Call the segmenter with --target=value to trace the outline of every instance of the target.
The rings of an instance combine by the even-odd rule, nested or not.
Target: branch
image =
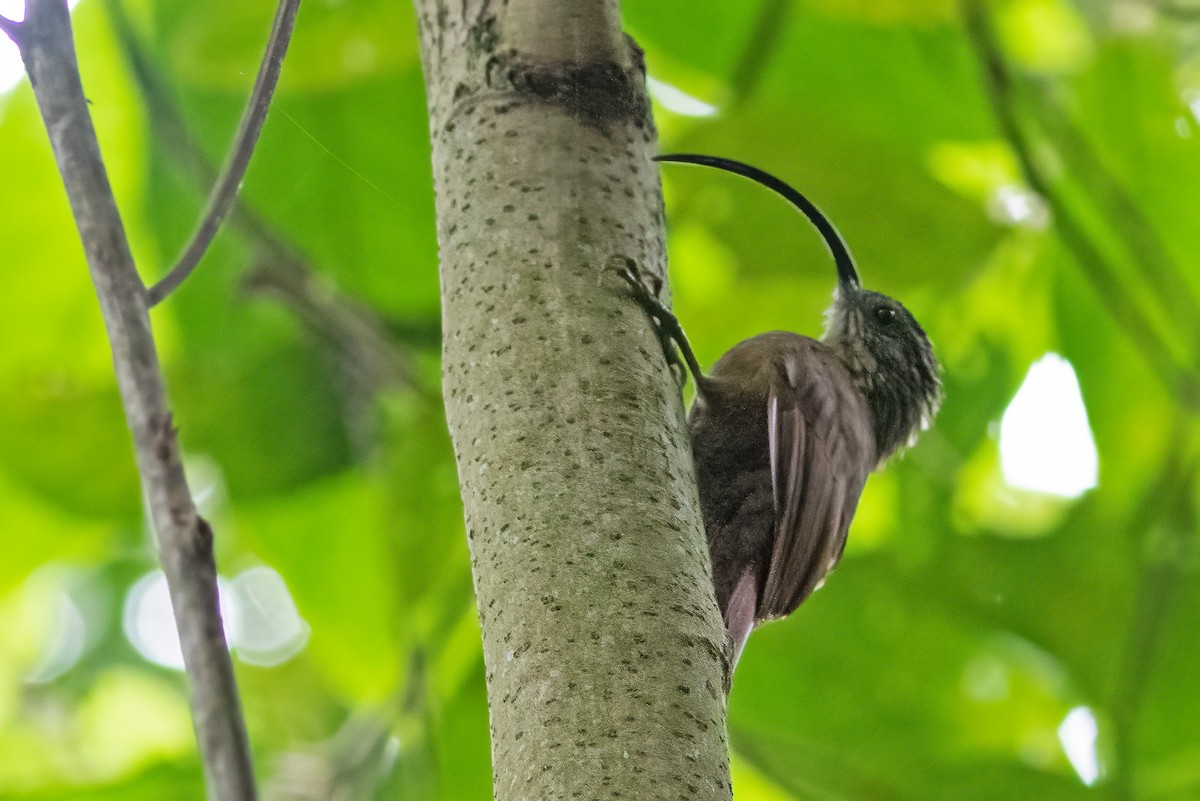
[[[235,196],[228,220],[259,252],[256,265],[246,274],[243,286],[253,292],[271,295],[292,310],[305,323],[343,353],[356,377],[373,392],[386,387],[401,386],[429,394],[415,376],[406,354],[393,343],[379,318],[369,309],[340,293],[331,283],[318,281],[319,271],[241,198]],[[189,131],[161,76],[161,71],[152,64],[134,31],[121,0],[107,0],[107,8],[113,28],[146,105],[154,137],[189,181],[199,187],[215,182],[218,172]]]
[[[210,526],[198,515],[185,479],[148,316],[144,288],[137,273],[103,163],[80,80],[67,5],[64,0],[30,0],[21,38],[21,52],[45,123],[98,296],[113,355],[114,366],[142,483],[170,592],[187,672],[191,681],[192,711],[211,798],[227,801],[252,801],[256,795],[250,754],[231,663],[221,624]]]
[[[0,31],[9,36],[12,41],[19,45],[20,43],[19,37],[21,32],[22,23],[15,21],[0,14]]]
[[[1038,109],[1036,120],[1050,135],[1060,139],[1063,146],[1055,148],[1068,163],[1073,163],[1075,173],[1087,187],[1087,195],[1104,199],[1110,209],[1109,218],[1126,243],[1128,249],[1138,265],[1146,274],[1149,287],[1165,310],[1174,315],[1176,325],[1193,333],[1184,341],[1195,342],[1200,320],[1200,304],[1191,288],[1183,278],[1183,272],[1136,200],[1106,167],[1088,140],[1057,103],[1047,99]]]
[[[1200,17],[1200,6],[1187,5],[1169,2],[1151,2],[1150,6],[1159,14],[1174,21],[1188,23],[1197,21]]]
[[[152,307],[164,299],[185,280],[196,267],[215,235],[221,223],[233,204],[266,117],[281,70],[282,61],[290,41],[300,0],[280,0],[265,54],[252,93],[239,124],[229,158],[213,189],[199,226],[175,266],[164,278],[147,291],[147,304]]]
[[[1164,632],[1196,548],[1196,512],[1193,502],[1193,490],[1200,468],[1195,456],[1194,439],[1188,436],[1189,419],[1180,415],[1173,426],[1175,435],[1156,479],[1147,483],[1148,489],[1137,511],[1129,520],[1128,530],[1146,532],[1136,543],[1139,551],[1146,555],[1139,579],[1109,702],[1109,708],[1116,727],[1116,764],[1128,764],[1138,750],[1137,725],[1149,677],[1154,669]],[[1117,784],[1126,797],[1133,798],[1128,771],[1118,771]]]
[[[755,26],[733,71],[731,83],[735,105],[741,105],[749,99],[757,88],[763,73],[773,57],[786,29],[790,6],[785,0],[763,0],[760,6]]]
[[[212,185],[219,181],[219,173],[204,153],[198,142],[192,138],[183,121],[183,115],[171,98],[171,94],[160,77],[161,68],[152,63],[140,43],[121,0],[106,0],[106,9],[119,45],[128,61],[131,71],[145,101],[156,139],[162,141],[169,147],[172,164],[178,164],[197,184]]]
[[[363,799],[393,797],[388,786],[394,754],[390,754],[393,730],[404,736],[404,789],[409,797],[434,796],[432,781],[433,752],[428,736],[431,729],[423,650],[414,647],[405,682],[380,709],[355,711],[333,735],[325,741],[292,747],[276,757],[272,776],[264,781],[264,794],[275,801],[328,801],[332,799]],[[416,736],[405,737],[410,732]]]
[[[435,403],[439,401],[414,374],[410,360],[394,345],[378,319],[369,310],[339,293],[332,283],[312,269],[307,269],[294,259],[268,252],[245,277],[243,285],[246,289],[277,298],[312,329],[333,344],[347,359],[357,379],[373,393],[388,387],[404,387]]]
[[[1033,156],[1032,147],[1017,119],[1013,104],[1011,78],[994,37],[983,0],[965,0],[963,6],[967,30],[982,63],[987,91],[1001,131],[1013,149],[1029,186],[1045,199],[1054,215],[1056,231],[1075,259],[1110,315],[1142,353],[1147,362],[1182,405],[1192,409],[1200,406],[1200,378],[1177,363],[1168,346],[1155,331],[1152,325],[1129,301],[1129,294],[1116,278],[1117,272],[1055,189]]]

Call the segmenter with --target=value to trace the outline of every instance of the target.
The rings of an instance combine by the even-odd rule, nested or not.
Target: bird
[[[705,155],[684,153],[656,155],[655,161],[706,166],[748,178],[778,193],[804,214],[820,233],[834,260],[838,281],[820,340],[787,331],[770,331],[739,342],[719,358],[707,375],[703,372],[677,318],[658,300],[658,294],[629,258],[617,267],[654,323],[671,362],[683,361],[694,382],[695,394],[687,419],[716,598],[728,636],[730,677],[755,626],[790,615],[822,583],[841,557],[855,510],[868,475],[909,444],[932,423],[942,401],[941,371],[929,339],[912,314],[897,300],[862,287],[852,253],[836,228],[808,198],[777,177],[740,161]]]

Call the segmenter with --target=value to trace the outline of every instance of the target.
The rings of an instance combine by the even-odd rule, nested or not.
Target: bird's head
[[[916,436],[930,424],[939,407],[941,398],[940,368],[926,333],[910,312],[898,301],[880,293],[840,283],[833,302],[826,314],[826,331],[822,338],[840,357],[871,407],[878,455],[881,461],[915,440]]]
[[[901,303],[885,295],[862,288],[853,258],[838,230],[808,198],[782,180],[755,167],[732,160],[696,154],[658,155],[655,160],[696,164],[735,173],[774,190],[802,212],[818,230],[833,257],[839,280],[833,303],[826,315],[826,330],[822,340],[836,352],[867,401],[871,411],[878,458],[881,462],[904,446],[913,442],[918,434],[932,422],[941,402],[940,368],[926,334],[909,311]]]

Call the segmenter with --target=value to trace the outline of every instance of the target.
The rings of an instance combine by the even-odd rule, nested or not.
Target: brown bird
[[[672,360],[677,361],[673,341],[695,380],[696,394],[688,419],[702,511],[711,557],[715,593],[733,649],[732,670],[753,627],[763,622],[791,614],[823,581],[839,560],[866,477],[931,423],[941,401],[939,367],[925,332],[897,300],[862,288],[851,254],[837,230],[806,197],[776,177],[741,162],[700,155],[658,155],[657,161],[697,164],[732,172],[769,187],[800,209],[820,232],[835,261],[839,280],[821,341],[785,331],[766,332],[735,345],[704,375],[678,322],[629,263],[621,271],[657,326]]]

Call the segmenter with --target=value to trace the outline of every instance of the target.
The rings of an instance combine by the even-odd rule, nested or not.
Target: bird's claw
[[[625,256],[616,256],[612,258],[613,267],[620,276],[630,285],[638,299],[644,305],[648,304],[656,309],[652,316],[657,318],[660,312],[665,311],[658,298],[663,285],[662,279],[655,275],[645,276],[633,259]]]
[[[677,383],[681,387],[686,383],[687,369],[681,357],[670,330],[672,322],[678,328],[677,319],[664,305],[659,298],[663,285],[663,279],[656,275],[643,273],[633,259],[623,256],[615,256],[612,260],[613,268],[630,286],[636,299],[651,319],[660,342],[669,367]]]

